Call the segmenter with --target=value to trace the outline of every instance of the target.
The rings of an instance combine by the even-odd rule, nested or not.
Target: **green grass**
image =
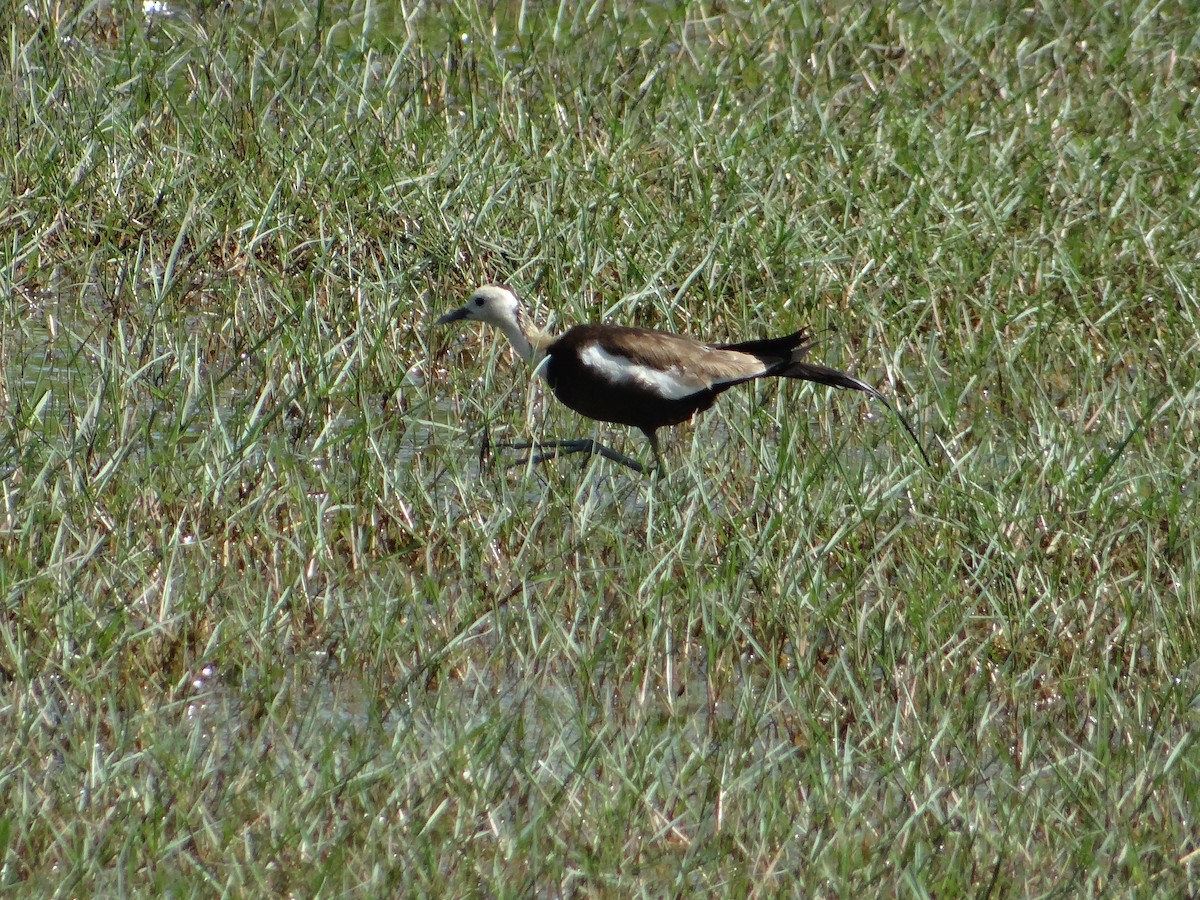
[[[0,885],[15,895],[464,895],[1185,895],[1199,891],[1200,554],[1197,550],[1200,210],[1197,30],[1188,4],[861,7],[855,4],[428,4],[190,4],[147,22],[140,4],[7,4],[2,30],[0,221]],[[896,422],[856,396],[787,383],[740,388],[690,427],[663,433],[671,474],[647,480],[605,461],[478,466],[481,429],[497,440],[593,435],[598,429],[548,400],[492,334],[429,327],[480,281],[512,282],[544,321],[624,321],[728,340],[812,327],[830,330],[816,356],[880,385],[918,425],[936,461],[928,471]],[[641,435],[600,427],[604,441],[648,459]]]

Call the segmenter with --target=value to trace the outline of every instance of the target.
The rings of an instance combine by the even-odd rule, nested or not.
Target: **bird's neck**
[[[522,320],[504,322],[499,326],[518,355],[527,363],[540,361],[549,339],[546,333],[529,325]]]

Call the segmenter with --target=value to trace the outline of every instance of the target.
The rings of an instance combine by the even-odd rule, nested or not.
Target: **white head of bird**
[[[484,285],[477,288],[463,306],[440,317],[435,324],[439,325],[459,321],[480,321],[500,329],[508,339],[516,352],[527,362],[531,360],[534,350],[534,341],[539,335],[525,320],[521,304],[513,291],[505,285]]]

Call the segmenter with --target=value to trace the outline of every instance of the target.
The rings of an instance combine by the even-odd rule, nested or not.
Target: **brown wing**
[[[627,360],[631,367],[640,367],[668,375],[678,384],[687,386],[697,392],[762,376],[770,370],[770,364],[751,354],[706,344],[686,336],[646,329],[621,326],[586,325],[573,327],[555,342],[556,351],[572,349],[579,354],[592,345],[611,357]]]

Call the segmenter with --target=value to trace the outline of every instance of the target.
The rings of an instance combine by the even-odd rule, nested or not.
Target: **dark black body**
[[[647,431],[688,421],[695,413],[710,409],[720,391],[708,389],[681,399],[671,400],[658,398],[648,392],[631,386],[613,385],[598,389],[593,385],[590,389],[582,376],[585,370],[575,354],[550,354],[546,366],[546,378],[558,400],[576,412],[593,419],[637,427]]]

